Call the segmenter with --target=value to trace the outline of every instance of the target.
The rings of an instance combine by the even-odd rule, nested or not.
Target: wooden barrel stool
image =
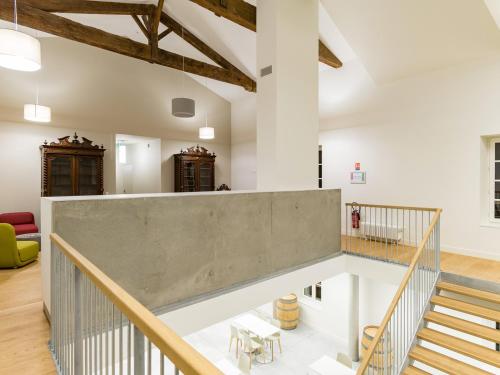
[[[386,344],[383,337],[379,343],[376,347],[373,354],[372,359],[370,362],[369,367],[374,368],[378,374],[383,374],[383,370],[386,359],[389,366],[393,364],[393,359],[392,346],[389,337],[389,341],[386,346]],[[370,325],[363,328],[363,335],[361,344],[362,346],[362,356],[364,359],[367,354],[369,348],[379,328],[378,326]]]
[[[298,324],[299,316],[299,309],[297,297],[295,294],[291,294],[280,298],[276,303],[276,316],[280,323],[281,329],[288,330],[292,330],[296,328]]]

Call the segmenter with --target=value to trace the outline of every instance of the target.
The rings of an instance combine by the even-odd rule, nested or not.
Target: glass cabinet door
[[[77,159],[78,167],[78,195],[97,195],[101,194],[100,189],[98,178],[98,158],[92,157],[79,156]]]
[[[196,162],[192,161],[184,161],[183,164],[183,191],[186,192],[192,192],[196,191]]]
[[[69,196],[74,195],[73,176],[73,156],[53,156],[48,161],[49,177],[50,181],[49,186],[49,196]]]
[[[213,189],[212,174],[212,163],[208,162],[200,162],[200,166],[199,173],[200,173],[199,184],[200,191],[212,191]]]

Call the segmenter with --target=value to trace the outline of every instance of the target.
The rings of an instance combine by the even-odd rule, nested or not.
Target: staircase
[[[430,300],[430,311],[425,313],[423,327],[417,333],[417,343],[411,350],[409,354],[410,365],[402,372],[407,375],[440,374],[467,375],[500,374],[500,352],[494,350],[496,344],[500,344],[500,331],[480,323],[492,322],[491,326],[496,322],[500,322],[500,294],[492,293],[447,282],[441,281],[436,284],[436,294]]]

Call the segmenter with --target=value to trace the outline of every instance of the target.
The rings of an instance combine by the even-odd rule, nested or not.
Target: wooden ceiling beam
[[[155,10],[155,6],[151,4],[129,3],[124,3],[108,1],[67,0],[18,0],[17,3],[27,5],[47,12],[62,13],[100,14],[115,15],[136,15],[151,14]]]
[[[160,33],[158,37],[158,40],[161,40],[162,39],[171,33],[173,30],[169,28],[167,28],[167,29]]]
[[[138,16],[134,14],[132,17],[140,29],[148,40],[150,39],[149,31],[148,30],[144,24]]]
[[[222,67],[232,71],[236,74],[241,75],[244,80],[249,82],[253,87],[251,91],[255,91],[256,84],[254,80],[241,71],[227,60],[221,55],[196,36],[174,19],[164,12],[161,13],[161,23],[168,27],[168,29],[173,31],[177,35],[182,38],[191,45],[203,54]]]
[[[190,0],[193,2],[211,11],[217,15],[225,18],[255,32],[256,30],[256,7],[242,0],[224,0],[224,2],[220,0]],[[221,5],[225,3],[225,6]]]
[[[150,38],[149,42],[151,47],[151,52],[153,56],[157,56],[158,52],[158,40],[159,42],[158,34],[158,30],[163,9],[164,0],[158,0],[158,4],[153,14],[150,18]]]
[[[88,26],[84,25],[68,19],[27,5],[20,0],[18,0],[18,24],[57,36],[103,49],[138,59],[154,63],[171,68],[207,77],[213,79],[241,86],[248,90],[254,89],[253,84],[235,72],[160,49],[157,56],[152,58],[150,46],[145,44],[141,43]],[[11,21],[13,17],[13,0],[0,0],[0,19]]]
[[[319,41],[319,61],[327,65],[331,66],[335,68],[339,68],[342,67],[342,63],[338,57],[330,51],[326,45],[320,40]]]
[[[257,11],[256,7],[242,0],[189,0],[192,2],[214,13],[218,16],[223,17],[244,27],[255,32],[256,31]],[[319,40],[319,61],[335,68],[339,68],[342,67],[342,62]]]

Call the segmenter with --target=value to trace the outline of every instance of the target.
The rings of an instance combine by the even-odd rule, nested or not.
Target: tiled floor
[[[275,360],[271,363],[265,364],[261,364],[255,361],[252,364],[251,374],[256,375],[307,374],[309,365],[326,354],[335,358],[338,350],[345,351],[345,348],[341,348],[332,338],[325,334],[314,330],[303,324],[301,324],[294,330],[289,331],[281,330],[281,338],[283,349],[283,353],[279,354],[279,349],[275,348]],[[234,342],[230,353],[228,350],[230,331],[230,324],[236,317],[230,319],[211,326],[183,338],[192,345],[212,362],[215,363],[223,359],[227,359],[235,366],[237,366],[237,360],[235,354],[235,347]]]

